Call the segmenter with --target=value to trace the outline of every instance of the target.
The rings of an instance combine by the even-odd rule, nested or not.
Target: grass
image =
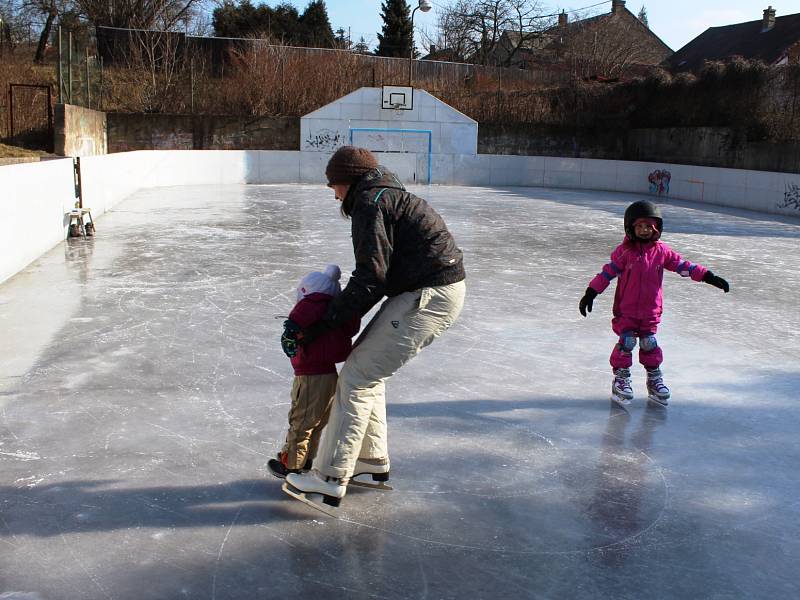
[[[0,158],[14,158],[37,157],[46,156],[47,152],[36,150],[30,150],[22,147],[12,146],[0,143]]]

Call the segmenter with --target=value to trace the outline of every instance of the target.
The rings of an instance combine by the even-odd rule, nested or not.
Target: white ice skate
[[[660,369],[661,368],[647,369],[647,379],[648,399],[653,402],[661,406],[667,406],[671,395],[669,388],[663,383],[663,375]]]
[[[611,400],[623,407],[629,406],[634,396],[631,383],[630,369],[624,368],[614,369],[614,379],[612,383],[611,396]]]
[[[348,484],[386,491],[394,489],[386,483],[389,480],[390,466],[388,459],[381,461],[370,461],[359,459],[356,463],[353,476],[350,480]],[[365,475],[371,475],[372,482],[355,479]]]
[[[290,496],[334,518],[338,518],[336,509],[339,505],[346,492],[346,485],[339,479],[326,477],[314,469],[308,472],[290,473],[286,476],[286,480],[281,489]]]

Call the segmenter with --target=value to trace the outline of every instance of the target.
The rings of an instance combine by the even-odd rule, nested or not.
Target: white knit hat
[[[306,275],[301,281],[297,289],[297,300],[299,301],[309,294],[316,293],[322,293],[333,297],[338,295],[341,291],[339,280],[341,276],[341,272],[339,266],[335,264],[327,265],[324,272],[312,272]]]

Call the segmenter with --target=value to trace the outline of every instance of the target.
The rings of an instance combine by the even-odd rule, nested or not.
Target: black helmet
[[[659,237],[663,231],[663,221],[660,208],[650,201],[636,201],[627,208],[624,215],[624,227],[626,235],[632,240],[636,239],[633,227],[634,223],[641,218],[651,218],[656,220]]]

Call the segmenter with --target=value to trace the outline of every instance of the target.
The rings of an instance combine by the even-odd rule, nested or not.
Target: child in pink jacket
[[[352,350],[352,338],[360,329],[360,318],[356,316],[337,329],[327,330],[310,344],[294,348],[290,359],[295,374],[291,392],[291,406],[288,417],[289,425],[284,445],[276,458],[268,461],[268,468],[275,477],[284,478],[288,474],[310,469],[319,441],[322,430],[327,422],[338,379],[336,363],[343,362]],[[289,323],[306,329],[324,316],[331,300],[341,292],[339,280],[341,275],[340,267],[334,264],[327,266],[324,272],[313,272],[306,275],[301,281],[297,289],[297,302],[289,315]]]
[[[663,225],[660,209],[650,201],[636,201],[626,209],[624,217],[625,239],[611,254],[611,260],[592,280],[579,304],[580,313],[585,317],[587,312],[591,312],[594,298],[605,290],[615,277],[619,277],[613,305],[612,329],[619,337],[610,357],[614,376],[611,399],[622,405],[628,405],[633,398],[630,371],[633,350],[639,340],[639,362],[646,368],[649,399],[665,407],[668,403],[670,391],[664,383],[660,366],[663,360],[662,351],[657,342],[656,335],[662,312],[662,282],[664,269],[713,285],[727,293],[729,289],[728,283],[703,266],[685,260],[667,245],[659,240]]]

